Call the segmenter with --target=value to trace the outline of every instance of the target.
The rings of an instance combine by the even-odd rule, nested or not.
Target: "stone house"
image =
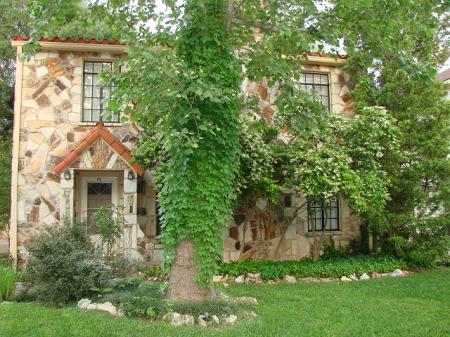
[[[41,39],[39,48],[33,57],[26,59],[21,57],[23,45],[28,38],[19,36],[11,42],[17,49],[17,62],[13,143],[11,216],[10,223],[10,255],[19,262],[26,258],[26,246],[41,229],[57,224],[66,217],[87,220],[100,207],[115,204],[121,205],[125,221],[122,237],[118,246],[128,258],[150,263],[160,263],[163,249],[157,238],[161,230],[157,214],[156,192],[153,186],[151,173],[131,161],[131,151],[139,135],[139,126],[123,122],[118,115],[105,122],[102,117],[106,110],[105,101],[113,88],[99,85],[98,73],[112,66],[115,59],[126,56],[127,47],[116,41],[105,40]],[[299,259],[309,255],[312,247],[317,240],[328,240],[332,237],[337,244],[346,245],[360,236],[360,224],[345,200],[337,200],[329,205],[310,205],[315,216],[305,216],[293,225],[286,228],[281,225],[280,219],[305,199],[287,190],[275,211],[269,213],[263,199],[258,204],[259,211],[249,216],[237,210],[233,221],[224,235],[224,261],[249,258]],[[346,61],[343,57],[335,58],[318,54],[309,54],[302,67],[300,84],[305,90],[314,91],[331,112],[354,116],[349,95],[349,76],[341,70]],[[242,88],[244,95],[258,95],[262,117],[270,121],[275,111],[273,104],[276,92],[263,81],[259,83],[244,81]],[[93,225],[87,221],[87,230],[94,240],[97,236]],[[310,234],[314,228],[317,235]]]

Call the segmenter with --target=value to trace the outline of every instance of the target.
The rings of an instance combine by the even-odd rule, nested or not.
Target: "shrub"
[[[92,221],[100,237],[102,244],[102,248],[105,249],[106,257],[109,260],[111,260],[113,254],[113,250],[114,246],[119,238],[121,237],[123,224],[124,224],[123,210],[119,206],[113,205],[109,207],[101,207],[96,211],[92,217]]]
[[[15,289],[16,283],[19,277],[19,275],[11,266],[6,264],[0,263],[0,302],[5,301],[9,299],[13,293]]]
[[[114,286],[114,289],[120,291],[125,291],[130,290],[137,289],[142,282],[139,278],[135,277],[133,278],[124,278],[117,280],[117,281]]]
[[[145,268],[141,268],[141,262],[137,260],[131,260],[123,256],[123,254],[114,254],[108,258],[106,262],[109,267],[110,267],[112,271],[112,275],[115,277],[119,277],[124,278],[128,276],[136,274],[139,271]]]
[[[154,267],[148,268],[144,273],[150,277],[165,277],[167,274],[165,270],[161,268]]]
[[[245,275],[249,273],[261,273],[261,278],[265,280],[271,280],[280,279],[285,275],[289,275],[297,277],[339,277],[345,275],[355,274],[360,275],[364,273],[378,272],[382,273],[392,271],[398,268],[406,268],[407,264],[403,261],[389,257],[380,257],[354,256],[354,257],[335,259],[322,259],[315,261],[308,259],[297,261],[249,261],[235,262],[219,265],[220,274],[234,276]]]
[[[108,301],[119,307],[126,315],[132,317],[149,318],[153,319],[161,316],[170,311],[170,303],[165,299],[165,295],[162,284],[154,282],[144,282],[137,286],[136,287],[137,281],[132,279],[129,281],[123,281],[115,287],[116,292],[104,296],[102,301]]]
[[[340,245],[336,246],[335,242],[331,237],[330,239],[330,243],[329,245],[325,245],[323,249],[323,255],[320,257],[323,259],[329,259],[346,258],[351,257],[352,253],[350,249],[342,246]]]
[[[30,254],[26,270],[33,282],[38,301],[56,305],[63,304],[73,300],[77,300],[91,293],[91,288],[102,288],[111,273],[111,269],[103,261],[100,254],[91,243],[85,231],[85,224],[75,221],[71,223],[67,222],[59,226],[48,229],[39,235],[34,243],[29,249]]]
[[[167,301],[160,299],[151,297],[147,295],[140,296],[134,296],[130,298],[122,304],[121,308],[125,314],[130,317],[135,317],[155,319],[164,315],[169,312],[169,306]]]
[[[430,267],[439,262],[445,263],[445,260],[448,254],[449,240],[449,230],[450,216],[443,216],[436,218],[421,220],[406,224],[401,227],[401,235],[392,236],[387,239],[384,245],[384,251],[398,258],[404,259],[410,264],[419,267]]]

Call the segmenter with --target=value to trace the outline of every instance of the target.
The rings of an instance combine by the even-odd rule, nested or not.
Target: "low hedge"
[[[354,257],[335,259],[322,259],[315,261],[308,259],[297,261],[249,261],[225,263],[219,265],[219,274],[233,276],[245,275],[249,273],[260,273],[263,280],[274,280],[283,278],[284,275],[289,275],[300,278],[309,277],[325,278],[326,277],[339,277],[352,274],[361,275],[364,273],[369,273],[376,272],[381,273],[390,272],[398,268],[403,269],[407,268],[407,263],[401,260],[395,259],[391,257],[380,257],[356,256]]]

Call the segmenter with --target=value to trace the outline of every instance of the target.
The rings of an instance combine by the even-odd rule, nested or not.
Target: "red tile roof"
[[[64,159],[56,165],[54,166],[53,171],[58,174],[62,172],[72,164],[76,160],[80,157],[82,153],[86,150],[100,138],[105,142],[125,161],[140,175],[143,175],[145,171],[139,164],[130,162],[132,158],[131,151],[107,129],[102,122],[100,122],[88,133],[72,148]]]
[[[126,45],[117,40],[112,40],[105,38],[100,41],[94,38],[90,39],[85,39],[81,38],[75,39],[69,37],[65,38],[58,37],[46,38],[43,37],[38,40],[44,42],[74,43],[94,44],[113,45]],[[333,57],[332,55],[315,52],[310,52],[305,54],[309,56],[324,57]],[[13,41],[28,41],[30,37],[23,35],[18,35],[13,38]],[[348,57],[345,55],[337,55],[334,57],[341,59],[345,59]]]
[[[55,37],[49,38],[45,38],[43,37],[38,40],[44,42],[74,43],[93,44],[116,45],[124,45],[118,40],[111,40],[107,38],[105,38],[102,40],[98,40],[94,38],[90,39],[85,39],[81,38],[75,39],[69,37],[67,38]],[[13,38],[13,41],[28,41],[30,37],[22,35],[18,35]]]

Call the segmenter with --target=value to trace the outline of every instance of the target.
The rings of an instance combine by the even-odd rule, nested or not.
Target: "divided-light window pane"
[[[326,203],[310,201],[308,204],[308,231],[334,231],[339,230],[339,205],[338,201],[333,201]]]
[[[329,79],[327,74],[309,73],[300,73],[300,80],[299,85],[300,89],[311,93],[315,95],[318,100],[322,102],[322,103],[326,108],[330,109],[329,90]]]
[[[111,112],[107,108],[107,103],[110,97],[111,91],[115,88],[111,85],[104,86],[100,84],[100,78],[99,74],[103,71],[112,71],[112,62],[88,61],[84,62],[83,75],[83,113],[83,121],[92,122],[102,121],[113,122],[119,122],[119,115],[111,115]]]

